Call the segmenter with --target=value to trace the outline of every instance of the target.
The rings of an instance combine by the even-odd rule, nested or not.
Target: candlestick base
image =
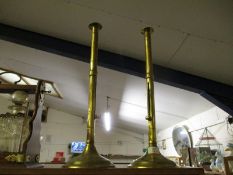
[[[176,164],[172,161],[168,159],[161,155],[161,154],[158,150],[153,152],[147,151],[143,156],[133,161],[128,167],[131,168],[172,168],[176,167]],[[151,148],[149,146],[148,150]],[[154,148],[156,147],[151,147]]]
[[[115,167],[113,163],[111,163],[111,161],[106,158],[102,157],[104,156],[99,155],[94,145],[87,145],[85,149],[82,154],[76,157],[75,157],[68,162],[64,167],[71,168],[113,168]]]

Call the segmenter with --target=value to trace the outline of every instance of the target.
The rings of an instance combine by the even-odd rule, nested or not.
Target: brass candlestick
[[[151,47],[151,33],[153,32],[153,28],[149,27],[147,27],[143,29],[142,34],[144,34],[145,45],[146,67],[146,73],[147,95],[147,107],[148,117],[147,115],[146,119],[148,122],[149,131],[148,134],[149,142],[149,146],[146,153],[141,157],[133,161],[129,166],[129,167],[136,168],[171,168],[176,166],[176,164],[172,161],[167,159],[163,156],[161,154],[157,146],[156,137],[155,115],[154,93],[154,89],[153,70],[152,56]]]
[[[87,133],[86,146],[82,154],[78,156],[73,158],[70,162],[67,163],[66,167],[71,168],[113,168],[114,166],[109,160],[99,155],[95,147],[94,142],[94,122],[95,118],[96,100],[96,94],[97,72],[97,66],[98,44],[98,31],[103,27],[98,23],[93,23],[89,25],[89,27],[92,33],[91,50],[90,66],[89,81],[89,89],[88,110],[87,129]]]

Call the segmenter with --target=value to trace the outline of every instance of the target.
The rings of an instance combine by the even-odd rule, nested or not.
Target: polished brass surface
[[[153,66],[152,60],[151,43],[151,34],[154,30],[150,27],[147,27],[143,29],[142,34],[144,34],[145,47],[146,67],[146,73],[147,95],[147,110],[148,114],[146,118],[148,122],[148,126],[149,130],[148,135],[149,146],[146,153],[141,157],[132,162],[129,166],[129,167],[136,168],[171,168],[176,166],[176,164],[172,161],[167,159],[161,155],[157,146],[156,139],[155,113],[154,94],[154,87]]]
[[[4,158],[8,161],[11,162],[23,163],[25,160],[25,155],[23,154],[18,153],[16,154],[12,153],[14,154],[10,154]]]
[[[97,72],[97,66],[98,44],[98,30],[102,29],[101,28],[101,25],[97,23],[93,23],[89,25],[92,34],[91,49],[90,67],[89,80],[89,89],[88,110],[87,129],[87,133],[86,146],[82,154],[70,160],[65,167],[72,168],[110,168],[115,166],[107,159],[98,154],[98,153],[94,145],[94,122],[95,118],[96,100],[96,94]]]

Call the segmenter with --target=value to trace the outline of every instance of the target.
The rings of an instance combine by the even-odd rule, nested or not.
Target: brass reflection
[[[110,168],[115,166],[107,159],[98,154],[94,144],[94,122],[95,118],[96,100],[96,94],[97,72],[97,66],[98,44],[98,31],[103,27],[98,23],[93,23],[89,25],[92,34],[91,47],[90,69],[89,76],[89,89],[88,110],[87,129],[87,133],[86,146],[84,150],[80,156],[74,157],[71,161],[67,163],[66,167],[71,168]]]
[[[152,60],[151,43],[151,34],[153,30],[151,27],[147,27],[143,29],[142,34],[144,34],[145,49],[146,65],[146,73],[147,95],[147,110],[148,114],[146,118],[148,122],[148,126],[149,130],[148,134],[149,144],[148,148],[145,154],[141,157],[133,161],[129,166],[129,167],[136,168],[171,168],[176,166],[176,164],[172,161],[167,159],[163,156],[161,154],[157,146],[156,137],[155,115],[154,93],[154,87],[153,66]]]

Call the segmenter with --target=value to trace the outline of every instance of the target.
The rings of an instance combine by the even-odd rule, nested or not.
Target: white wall
[[[86,141],[86,119],[85,121],[80,117],[69,114],[64,112],[49,108],[48,112],[47,121],[46,123],[42,123],[41,134],[42,138],[41,143],[40,162],[49,162],[54,158],[55,152],[59,151],[63,151],[67,160],[70,155],[68,148],[68,144],[77,140]],[[137,155],[142,155],[143,145],[143,135],[138,134],[121,129],[112,129],[109,133],[105,131],[97,121],[96,125],[95,140],[95,144],[97,149],[100,154],[106,154]],[[0,95],[0,109],[1,113],[9,112],[8,106],[12,104],[9,95]]]
[[[187,126],[189,131],[191,132],[193,143],[194,146],[198,141],[203,131],[201,128],[208,127],[208,130],[215,136],[217,141],[223,144],[223,149],[229,141],[233,143],[233,137],[227,132],[226,117],[229,115],[218,107],[214,107],[209,110],[194,116],[189,119],[182,122],[178,124],[161,131],[158,134],[158,144],[161,144],[162,140],[165,139],[166,145],[167,148],[164,150],[160,150],[163,155],[168,156],[178,156],[173,145],[172,136],[172,131],[174,127],[179,125],[183,125]],[[202,130],[196,131],[198,129]],[[215,125],[216,126],[211,126],[211,125]]]
[[[41,145],[40,162],[48,162],[52,160],[54,156],[56,151],[64,151],[66,159],[67,160],[70,155],[68,149],[68,144],[73,141],[78,140],[85,141],[86,137],[86,121],[79,117],[50,108],[49,107],[48,115],[46,123],[42,123],[41,135],[43,138],[41,141]],[[96,127],[95,140],[97,149],[99,153],[104,154],[138,155],[142,155],[143,147],[147,147],[147,134],[143,135],[138,134],[121,129],[114,129],[108,133],[97,122]],[[191,132],[194,145],[196,144],[203,131],[204,130],[194,131],[195,130],[206,127],[211,131],[219,142],[225,147],[227,143],[231,141],[233,144],[233,137],[228,133],[226,124],[225,119],[229,115],[217,107],[213,107],[213,108],[209,110],[194,116],[189,119],[178,124],[177,125],[184,125],[188,127]],[[165,139],[166,145],[166,150],[159,150],[166,156],[177,156],[176,152],[173,145],[172,136],[172,130],[176,125],[173,126],[159,132],[157,138],[159,146],[161,145],[161,141]],[[8,111],[8,107],[11,103],[8,97],[4,97],[0,96],[0,109],[2,114]],[[218,123],[222,123],[211,127],[207,127]]]
[[[68,149],[68,144],[74,141],[78,140],[85,141],[86,139],[86,122],[82,118],[53,109],[49,108],[47,122],[42,124],[41,135],[43,138],[41,141],[41,145],[40,162],[48,162],[52,160],[54,156],[56,151],[63,151],[67,160],[70,155]],[[110,154],[133,155],[142,155],[143,145],[143,135],[138,134],[130,132],[120,129],[112,129],[109,133],[105,132],[103,128],[98,124],[96,124],[95,140],[95,144],[97,149],[100,154]]]

